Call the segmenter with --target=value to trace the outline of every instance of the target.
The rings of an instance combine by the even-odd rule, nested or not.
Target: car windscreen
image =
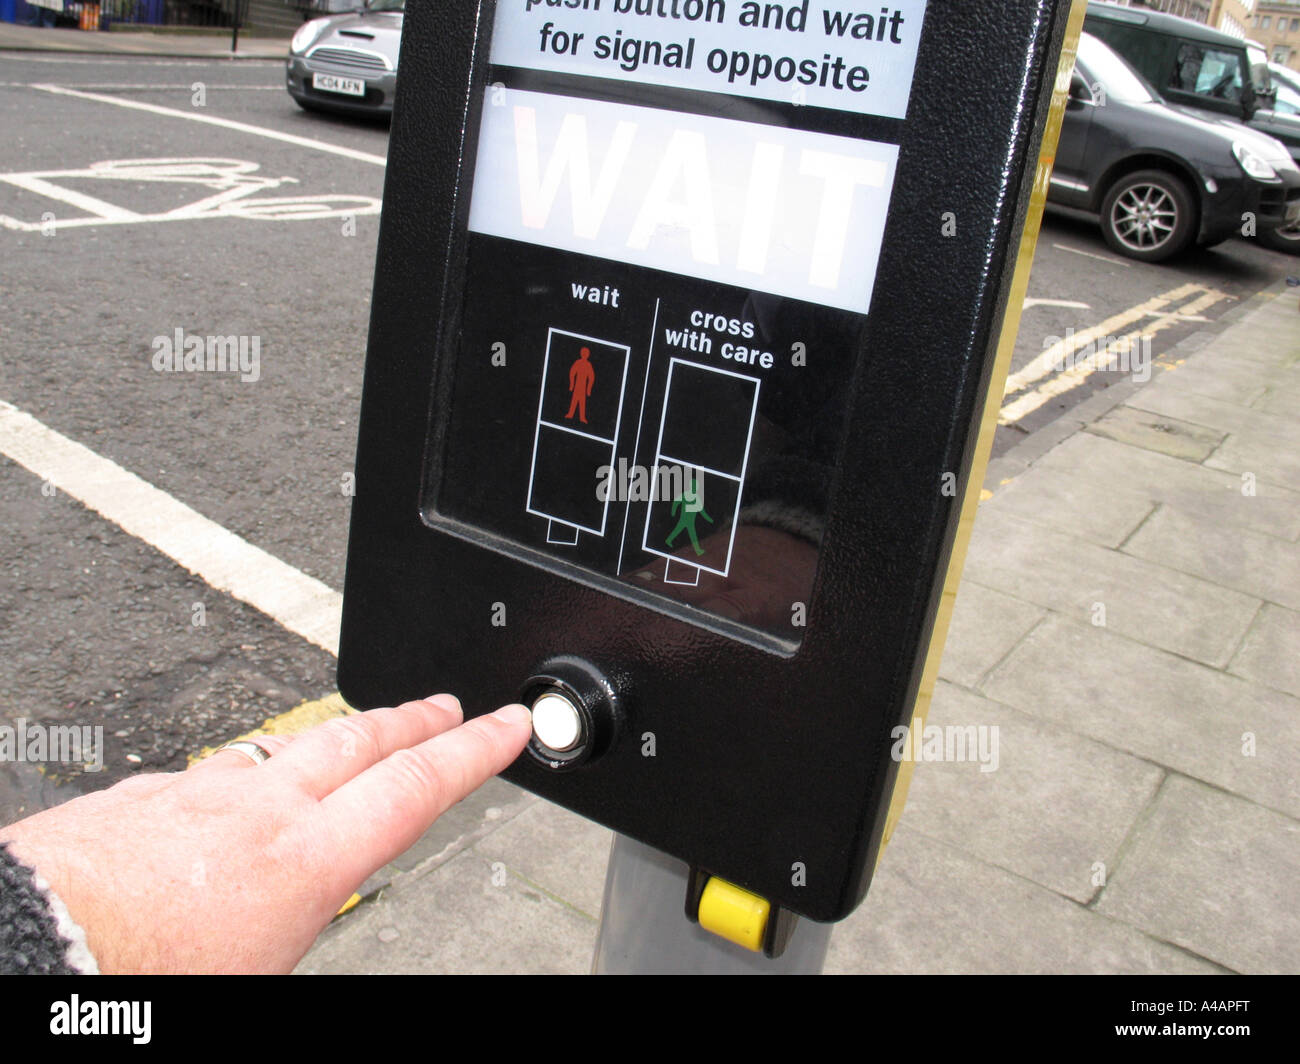
[[[1241,56],[1238,51],[1227,48],[1216,48],[1196,42],[1187,42],[1179,45],[1174,72],[1168,84],[1169,89],[1204,97],[1239,103],[1242,97],[1243,81]]]
[[[1300,114],[1300,92],[1276,79],[1273,84],[1277,94],[1273,110],[1279,114],[1296,115]]]
[[[1130,103],[1147,103],[1156,102],[1156,98],[1133,68],[1108,46],[1092,35],[1086,33],[1081,36],[1078,55],[1091,77],[1097,81],[1108,98]]]
[[[405,7],[406,0],[373,0],[367,6],[367,10],[374,12],[403,12]]]

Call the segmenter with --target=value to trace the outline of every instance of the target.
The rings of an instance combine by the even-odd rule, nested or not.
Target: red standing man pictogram
[[[582,423],[587,424],[586,401],[591,394],[594,386],[595,372],[590,360],[590,349],[582,346],[579,359],[574,362],[569,372],[569,385],[572,396],[571,404],[565,418],[572,419],[576,410]]]

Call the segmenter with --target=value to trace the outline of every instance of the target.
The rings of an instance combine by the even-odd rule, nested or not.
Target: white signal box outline
[[[724,577],[729,573],[753,434],[762,379],[731,371],[678,358],[671,358],[669,366],[657,442],[654,468],[670,465],[727,479],[737,484],[735,509],[731,515],[731,526],[726,557],[722,568],[705,565],[651,546],[649,540],[654,508],[653,503],[647,509],[642,548],[646,552],[666,559],[664,582],[692,586],[697,585],[700,571],[708,572]],[[665,454],[662,449],[664,432],[672,392],[674,371],[678,364],[699,371],[732,377],[753,384],[753,394],[741,470],[738,476]],[[668,578],[674,566],[695,569],[695,580],[677,580]],[[713,514],[714,520],[721,524],[721,515]]]
[[[631,347],[603,339],[583,335],[552,327],[548,331],[542,375],[526,506],[526,512],[549,521],[546,539],[548,544],[573,546],[578,542],[579,533],[584,531],[601,538],[605,535],[611,498],[605,499],[599,527],[582,526],[533,507],[533,492],[541,432],[544,427],[609,445],[609,459],[607,465],[613,466],[621,425]],[[575,428],[570,425],[544,420],[543,413],[545,406],[552,342],[556,334],[623,352],[621,379],[618,388],[618,406],[612,438],[595,435]],[[593,493],[597,490],[597,480],[593,477],[590,487]]]

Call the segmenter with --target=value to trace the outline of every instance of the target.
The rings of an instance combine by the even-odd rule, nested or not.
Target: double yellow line
[[[1164,330],[1197,317],[1206,309],[1233,297],[1205,286],[1189,283],[1126,310],[1100,323],[1060,339],[1007,379],[1004,396],[1022,394],[1001,407],[998,424],[1011,425],[1056,397],[1083,384],[1090,375],[1124,352],[1132,352]],[[1074,357],[1082,350],[1096,345],[1100,341],[1106,345],[1090,360],[1074,362]],[[1151,319],[1139,327],[1119,336],[1123,330],[1144,319]]]

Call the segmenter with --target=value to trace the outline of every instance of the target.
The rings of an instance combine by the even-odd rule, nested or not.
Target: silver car
[[[370,0],[366,7],[344,13],[314,19],[301,25],[290,41],[286,72],[287,92],[306,110],[324,110],[356,114],[392,114],[405,0]]]

